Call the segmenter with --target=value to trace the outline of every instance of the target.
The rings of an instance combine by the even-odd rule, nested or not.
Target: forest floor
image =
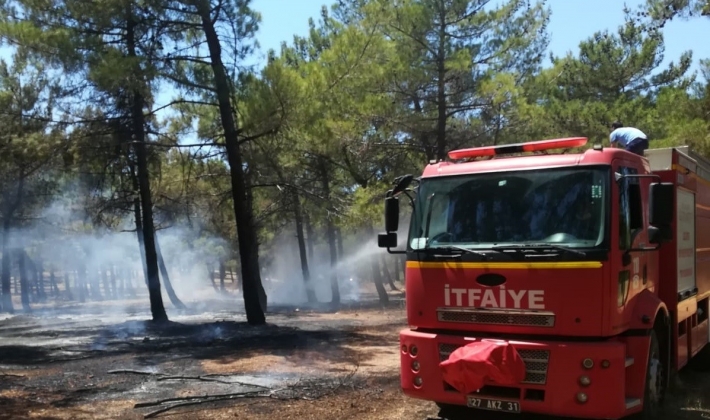
[[[155,418],[188,419],[292,419],[423,420],[436,417],[438,410],[434,404],[405,397],[399,389],[398,332],[407,325],[402,297],[392,293],[389,307],[381,308],[374,295],[364,296],[360,303],[346,303],[337,312],[321,308],[271,307],[266,327],[248,327],[234,299],[214,301],[200,308],[171,314],[171,324],[157,327],[146,321],[145,301],[88,303],[81,306],[68,304],[56,309],[36,309],[34,314],[0,318],[0,419],[141,419],[152,412],[179,404],[191,403],[156,414]],[[710,397],[710,379],[704,375],[689,373],[680,376],[678,390],[670,401],[668,418],[693,420],[710,419]],[[503,420],[504,416],[496,415],[491,418]]]

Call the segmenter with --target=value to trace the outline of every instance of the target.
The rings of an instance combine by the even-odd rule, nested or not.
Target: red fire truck
[[[408,175],[398,178],[385,199],[385,232],[378,236],[378,245],[392,253],[406,254],[406,306],[409,328],[400,332],[401,385],[406,395],[435,402],[445,411],[479,409],[583,418],[617,419],[632,415],[645,419],[658,418],[671,376],[693,360],[710,361],[705,344],[709,342],[710,249],[710,163],[685,147],[646,150],[644,157],[616,148],[592,147],[582,151],[587,138],[568,138],[452,151],[448,161],[430,161],[419,178]],[[406,249],[396,249],[399,226],[399,199],[405,195],[412,208]],[[567,149],[560,153],[550,153],[554,149]]]

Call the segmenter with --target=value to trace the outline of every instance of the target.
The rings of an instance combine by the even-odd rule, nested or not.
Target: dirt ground
[[[234,300],[212,302],[202,307],[171,315],[172,324],[157,327],[146,321],[146,312],[123,307],[107,314],[106,303],[91,309],[66,306],[59,311],[39,310],[31,315],[0,318],[0,419],[141,419],[149,413],[178,404],[187,404],[156,415],[155,418],[188,419],[292,419],[423,420],[436,417],[438,410],[434,404],[404,397],[399,388],[398,331],[407,326],[401,296],[392,295],[392,301],[387,308],[380,307],[372,297],[341,307],[337,312],[321,308],[272,307],[268,316],[269,326],[249,327]],[[710,398],[709,381],[704,374],[683,373],[669,403],[668,419],[710,419]],[[504,419],[500,414],[489,418]]]

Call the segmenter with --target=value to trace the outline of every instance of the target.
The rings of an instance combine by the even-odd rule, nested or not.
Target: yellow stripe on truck
[[[452,261],[442,262],[429,262],[407,261],[406,267],[415,269],[432,268],[463,269],[573,269],[592,268],[597,269],[602,267],[602,262],[596,261],[562,262],[456,262]]]

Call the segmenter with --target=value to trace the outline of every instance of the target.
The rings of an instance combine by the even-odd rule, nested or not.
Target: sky
[[[567,51],[577,52],[579,43],[591,36],[597,31],[608,29],[614,31],[624,20],[623,8],[625,3],[630,9],[635,10],[645,2],[641,0],[547,0],[552,12],[548,28],[551,40],[548,50],[558,55],[564,55]],[[333,3],[328,0],[253,0],[252,8],[262,14],[262,22],[257,37],[262,50],[260,56],[253,58],[263,63],[268,49],[272,48],[278,51],[282,41],[291,42],[294,34],[305,35],[308,30],[308,19],[313,17],[317,22],[322,6]],[[693,50],[694,70],[699,58],[710,58],[710,18],[699,18],[687,21],[673,21],[664,28],[666,44],[665,63],[672,61],[677,62],[681,53],[687,50]]]
[[[579,43],[593,35],[597,31],[606,30],[615,31],[624,21],[624,3],[632,10],[638,9],[646,0],[546,0],[552,12],[548,30],[550,37],[549,51],[559,56],[570,52],[577,53]],[[261,49],[245,65],[255,64],[260,68],[266,61],[266,54],[269,49],[279,50],[282,41],[292,42],[294,34],[303,36],[307,34],[309,17],[318,20],[322,6],[331,4],[336,0],[252,0],[252,8],[262,14],[262,20],[257,36]],[[705,17],[688,20],[672,21],[664,27],[664,34],[666,47],[664,60],[662,65],[666,65],[672,61],[677,62],[683,51],[693,50],[693,66],[690,71],[697,70],[699,59],[710,58],[710,19]],[[170,101],[175,92],[170,89],[161,91],[157,98],[156,109]],[[10,50],[6,48],[0,48],[0,58],[12,60]]]

